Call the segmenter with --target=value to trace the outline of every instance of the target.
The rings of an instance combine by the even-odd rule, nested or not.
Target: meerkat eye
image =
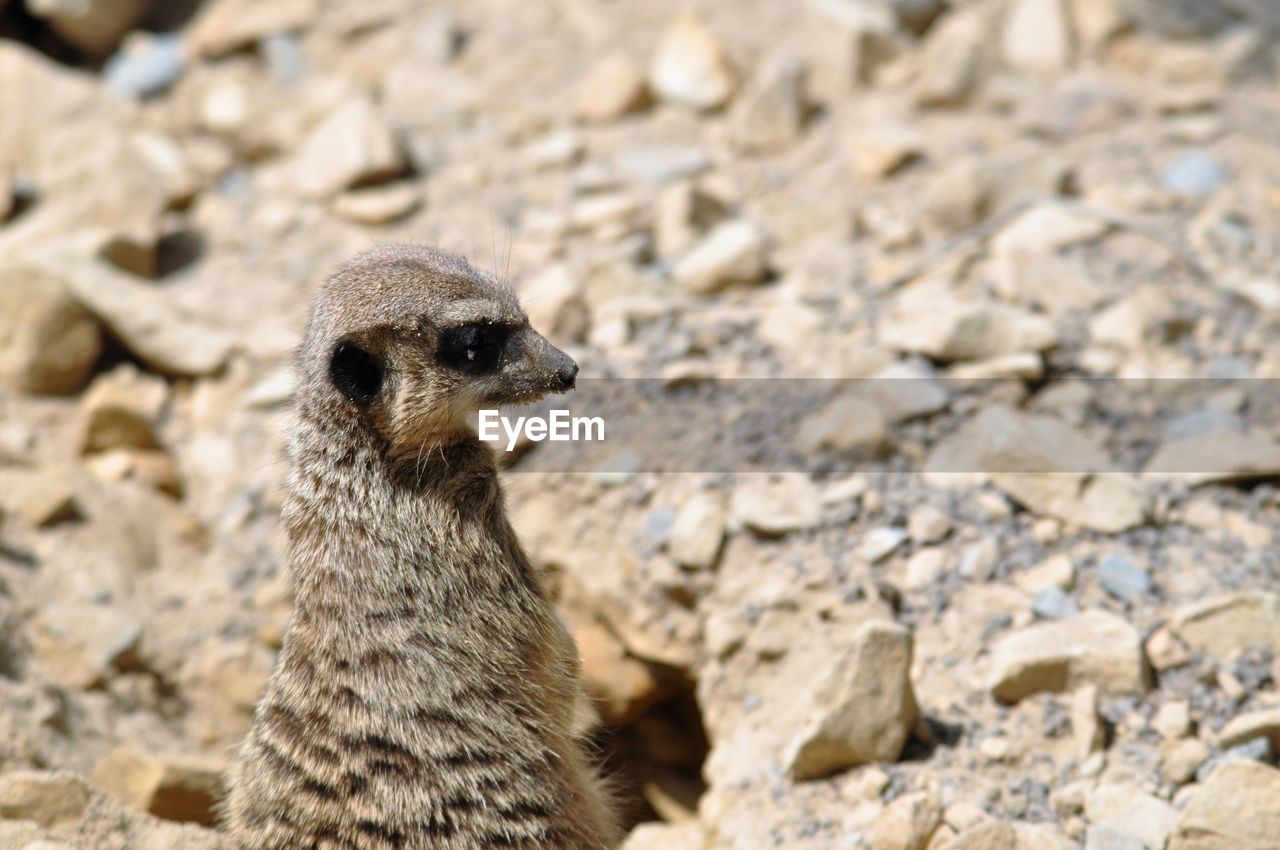
[[[470,323],[448,329],[442,334],[439,355],[440,361],[446,365],[469,374],[483,374],[495,370],[499,364],[510,329],[504,325],[477,323]]]
[[[339,342],[333,350],[329,365],[330,378],[335,387],[347,398],[355,404],[363,406],[368,404],[379,394],[384,378],[384,367],[379,358],[350,342]]]

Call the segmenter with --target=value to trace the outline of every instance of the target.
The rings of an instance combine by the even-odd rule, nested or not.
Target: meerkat
[[[296,421],[287,450],[292,464],[283,514],[295,606],[273,674],[233,768],[226,807],[228,833],[243,850],[488,850],[494,848],[605,850],[620,838],[603,789],[571,724],[580,686],[577,648],[548,601],[506,516],[492,449],[478,439],[467,418],[479,408],[527,402],[574,387],[578,365],[532,329],[511,288],[458,258],[426,248],[386,246],[362,255],[332,275],[320,292],[297,357]]]

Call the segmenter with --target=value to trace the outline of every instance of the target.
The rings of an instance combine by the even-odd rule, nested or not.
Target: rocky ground
[[[200,5],[121,0],[0,0],[0,848],[221,848],[215,811],[225,766],[268,676],[290,608],[278,523],[291,381],[287,362],[313,288],[338,261],[380,241],[418,241],[461,253],[519,286],[534,323],[578,358],[585,377],[646,377],[674,390],[714,378],[851,379],[780,442],[803,461],[767,476],[721,464],[665,476],[638,464],[596,476],[530,472],[548,447],[533,447],[506,473],[512,511],[581,645],[597,740],[634,825],[626,850],[746,850],[765,847],[894,850],[1263,850],[1280,847],[1280,525],[1277,324],[1280,320],[1280,6],[1265,0],[747,0],[735,2],[214,0]]]

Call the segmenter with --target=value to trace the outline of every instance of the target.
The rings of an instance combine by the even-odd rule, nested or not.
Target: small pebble
[[[1147,572],[1137,565],[1126,556],[1118,553],[1112,553],[1103,558],[1097,569],[1097,578],[1104,591],[1115,598],[1125,601],[1131,602],[1149,593],[1151,586],[1151,579]]]
[[[1173,161],[1162,173],[1162,186],[1166,191],[1180,195],[1199,198],[1210,195],[1230,177],[1229,173],[1225,166],[1205,150],[1194,149],[1186,152]]]
[[[108,88],[115,94],[125,97],[144,97],[164,91],[181,75],[185,59],[185,47],[181,36],[174,34],[160,34],[131,42],[106,61],[103,72]]]
[[[1078,605],[1070,595],[1060,588],[1051,586],[1038,591],[1033,598],[1032,609],[1037,616],[1046,619],[1064,619],[1077,615],[1079,611]]]

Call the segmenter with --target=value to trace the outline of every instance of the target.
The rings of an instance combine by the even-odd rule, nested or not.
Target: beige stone
[[[28,470],[24,469],[0,470],[0,506],[23,517],[31,525],[42,528],[75,518],[80,514],[80,508],[76,498],[76,482],[69,473],[61,469]]]
[[[942,850],[1020,850],[1017,834],[1013,825],[1000,821],[990,821],[973,827],[962,832],[953,840],[943,845]]]
[[[124,609],[110,605],[99,605],[67,601],[46,607],[37,615],[32,632],[32,643],[35,656],[52,678],[70,687],[85,688],[100,682],[110,675],[115,666],[126,662],[136,651],[141,634],[141,624]]]
[[[633,829],[623,844],[621,850],[703,850],[704,844],[702,829],[696,821],[676,824],[664,823],[644,823]]]
[[[1100,693],[1108,695],[1142,693],[1146,687],[1144,663],[1137,631],[1123,619],[1103,611],[1091,610],[1071,618],[1034,625],[1008,635],[998,641],[992,651],[992,692],[1002,702],[1016,702],[1038,691],[1063,692],[1089,684],[1096,685]]]
[[[672,276],[681,288],[694,294],[704,295],[713,294],[735,284],[757,284],[765,278],[767,271],[766,247],[763,235],[754,223],[742,219],[720,223],[685,254],[673,267]]]
[[[932,836],[942,823],[942,808],[935,792],[921,791],[901,796],[888,805],[877,819],[867,836],[871,850],[924,850]]]
[[[373,101],[365,97],[355,97],[339,106],[313,128],[302,143],[293,161],[291,187],[306,198],[322,198],[332,196],[357,184],[374,182],[395,176],[406,168],[406,160],[400,142]]]
[[[0,818],[32,821],[46,827],[80,816],[89,802],[89,794],[81,779],[68,772],[15,771],[0,777]]]
[[[727,509],[723,498],[714,493],[699,493],[692,497],[680,507],[670,531],[667,542],[668,551],[677,562],[686,567],[698,569],[708,569],[714,566],[724,537],[727,515]]]
[[[1026,71],[1051,73],[1063,70],[1070,62],[1073,43],[1073,36],[1064,0],[1015,0],[1007,13],[1002,36],[1002,46],[1005,59],[1011,66]]]
[[[1072,730],[1077,758],[1082,762],[1095,752],[1105,749],[1106,741],[1106,726],[1099,714],[1098,686],[1094,684],[1088,684],[1077,689],[1072,695],[1070,713]]]
[[[418,210],[422,204],[422,193],[418,187],[409,183],[395,183],[382,186],[375,186],[343,192],[334,200],[333,211],[336,216],[361,224],[382,225],[403,219]]]
[[[208,756],[169,753],[157,754],[122,745],[108,752],[95,765],[92,778],[95,784],[125,804],[165,820],[198,823],[211,827],[218,823],[216,808],[223,792],[223,775],[226,765],[225,759]]]
[[[84,387],[98,359],[103,345],[101,329],[97,320],[73,295],[62,278],[50,271],[20,266],[10,266],[0,271],[0,381],[20,391],[32,393],[72,393]]]
[[[1193,779],[1200,768],[1212,755],[1209,745],[1197,738],[1185,738],[1180,740],[1163,741],[1160,747],[1161,757],[1161,776],[1164,781],[1173,785],[1181,785]]]
[[[226,363],[234,346],[234,334],[183,306],[173,293],[145,284],[100,262],[81,260],[66,260],[66,278],[74,295],[97,316],[134,355],[146,365],[162,373],[185,376],[207,375],[217,371]]]
[[[859,459],[868,459],[880,456],[889,445],[889,429],[888,424],[876,401],[859,391],[838,397],[800,422],[792,444],[802,453],[810,456],[820,453],[828,453],[840,457]]]
[[[1165,441],[1149,460],[1143,471],[1149,475],[1195,485],[1219,482],[1230,482],[1271,477],[1280,472],[1280,444],[1263,430],[1252,430],[1244,433],[1225,435],[1221,433],[1209,433]]]
[[[1280,751],[1280,707],[1247,712],[1232,718],[1218,734],[1217,739],[1219,745],[1224,748],[1233,747],[1259,737],[1265,737],[1270,740],[1273,752]]]
[[[798,779],[816,778],[865,762],[897,760],[919,713],[910,678],[912,654],[912,635],[896,624],[874,621],[861,625],[848,648],[838,654],[816,682],[811,692],[803,697],[805,707],[800,727],[787,747],[784,759],[789,774]]]
[[[631,113],[643,110],[651,104],[652,98],[642,70],[625,55],[614,53],[599,61],[588,73],[576,89],[574,113],[580,118],[590,123],[608,123]]]
[[[748,154],[777,152],[791,146],[800,138],[806,119],[807,106],[805,94],[806,66],[798,58],[787,55],[768,60],[737,97],[728,115],[727,132],[729,140],[738,150]]]
[[[150,449],[157,446],[156,428],[169,395],[168,386],[162,379],[142,373],[133,366],[126,365],[98,377],[92,384],[81,402],[80,447],[82,453],[88,454],[120,448]]]
[[[192,25],[190,38],[193,51],[206,56],[220,56],[250,45],[268,35],[300,29],[310,24],[317,16],[317,3],[313,0],[219,0],[205,5],[201,14]]]
[[[792,473],[768,479],[762,479],[752,476],[738,483],[733,492],[730,505],[730,513],[734,520],[762,535],[776,536],[813,526],[820,520],[822,509],[821,491],[809,480],[807,475]]]
[[[1280,770],[1257,762],[1239,762],[1223,765],[1191,796],[1169,840],[1168,850],[1269,850],[1280,845]]]
[[[649,73],[649,85],[661,99],[704,110],[716,109],[727,103],[737,87],[737,76],[722,46],[700,17],[689,11],[678,17],[660,39]]]
[[[693,181],[686,180],[674,183],[660,192],[656,200],[654,218],[654,236],[659,255],[668,258],[676,258],[711,229],[729,216],[729,207],[722,198]]]
[[[986,36],[982,16],[974,10],[957,9],[937,24],[929,34],[918,60],[920,69],[914,88],[915,99],[921,105],[931,107],[953,107],[961,104],[971,97],[980,82]]]
[[[849,146],[849,156],[852,169],[857,178],[869,181],[891,176],[922,157],[925,151],[923,135],[915,128],[896,124],[884,123],[858,128]]]
[[[1264,647],[1280,653],[1280,595],[1262,592],[1243,592],[1219,595],[1183,606],[1174,613],[1169,625],[1173,634],[1184,641],[1191,649],[1206,653],[1222,660],[1230,659],[1248,647]]]
[[[150,0],[26,0],[26,8],[34,15],[45,20],[63,39],[92,56],[101,57],[111,53],[118,45],[122,36],[136,25],[150,9]]]
[[[1040,352],[1058,345],[1058,332],[1051,320],[1020,308],[998,303],[959,300],[943,288],[931,285],[907,289],[897,298],[879,328],[879,342],[886,347],[901,351],[923,354],[933,359],[945,362],[979,360],[1020,352]]]
[[[1178,819],[1178,812],[1167,802],[1129,784],[1103,784],[1096,789],[1086,798],[1086,816],[1092,825],[1107,828],[1113,831],[1136,839],[1148,850],[1162,850]]]

